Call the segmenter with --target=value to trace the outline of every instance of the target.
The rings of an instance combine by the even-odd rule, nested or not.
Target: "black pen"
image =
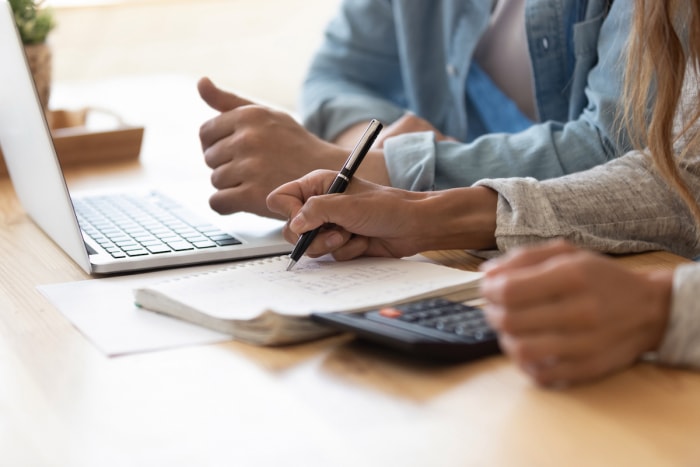
[[[326,194],[332,194],[344,192],[351,179],[377,137],[383,126],[378,120],[373,119],[354,148],[340,171],[329,188]],[[286,271],[290,271],[302,256],[320,230],[320,227],[304,233],[299,238],[293,250],[290,255],[290,261]]]

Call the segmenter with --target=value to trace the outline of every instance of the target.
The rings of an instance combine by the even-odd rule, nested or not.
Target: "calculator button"
[[[379,310],[379,314],[384,317],[389,318],[398,318],[402,316],[402,311],[396,308],[392,307],[386,307]]]
[[[383,322],[416,333],[442,340],[451,341],[477,342],[491,340],[497,337],[486,321],[481,310],[463,303],[452,302],[444,299],[429,299],[409,304],[385,308],[375,311],[366,313],[366,319]]]
[[[501,353],[496,333],[489,327],[481,309],[462,303],[453,302],[443,299],[429,299],[407,304],[394,306],[361,313],[312,313],[312,320],[327,324],[339,330],[350,331],[356,334],[359,338],[371,341],[421,357],[435,358],[448,361],[469,361]]]

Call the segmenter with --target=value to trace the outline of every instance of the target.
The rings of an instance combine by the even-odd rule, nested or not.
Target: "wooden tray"
[[[140,151],[144,128],[126,125],[115,115],[116,124],[114,128],[96,130],[85,127],[89,112],[105,112],[88,109],[80,109],[75,111],[59,110],[52,110],[47,113],[47,120],[50,126],[55,149],[62,167],[66,168],[73,166],[103,163],[138,159]],[[8,175],[1,150],[0,149],[0,177]]]

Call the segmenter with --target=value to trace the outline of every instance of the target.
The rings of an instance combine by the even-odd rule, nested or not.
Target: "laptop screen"
[[[24,50],[15,25],[11,8],[6,0],[0,7],[0,79],[0,141],[8,171],[17,195],[26,212],[40,228],[86,271],[90,272],[90,263],[55,151],[48,126],[34,86],[33,80],[24,54]]]

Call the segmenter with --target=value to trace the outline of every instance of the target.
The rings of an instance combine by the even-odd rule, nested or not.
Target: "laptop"
[[[282,222],[245,213],[215,217],[212,212],[198,212],[186,203],[178,203],[177,197],[149,190],[137,193],[88,194],[69,193],[55,150],[48,125],[42,110],[9,3],[3,0],[0,9],[0,142],[7,168],[19,201],[32,220],[88,274],[111,274],[282,254],[288,253],[292,247],[281,235]],[[133,208],[145,208],[146,213],[136,214],[135,218],[128,212]],[[110,214],[110,221],[98,218]],[[153,223],[156,218],[160,219],[160,226]]]

